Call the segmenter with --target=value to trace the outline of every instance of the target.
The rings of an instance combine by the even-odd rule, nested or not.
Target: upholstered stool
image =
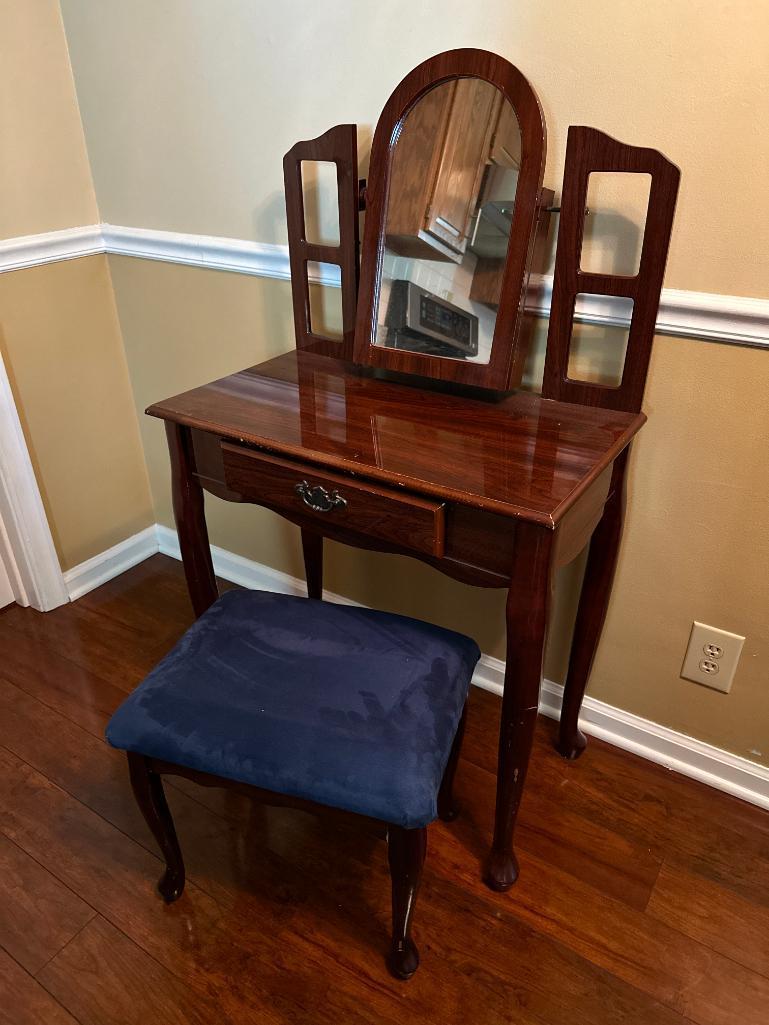
[[[181,896],[185,880],[183,860],[162,788],[161,774],[181,774],[211,785],[257,787],[264,799],[281,794],[281,802],[322,804],[386,824],[393,895],[393,932],[389,966],[398,977],[410,978],[420,961],[410,935],[413,906],[426,850],[426,826],[437,817],[453,818],[451,789],[460,747],[468,685],[480,652],[475,642],[460,634],[406,617],[267,592],[230,590],[205,612],[114,714],[106,730],[109,744],[127,751],[132,785],[137,801],[165,857],[167,867],[158,888],[168,903]]]

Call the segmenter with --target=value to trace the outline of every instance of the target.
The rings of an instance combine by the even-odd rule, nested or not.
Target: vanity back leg
[[[392,974],[399,979],[407,980],[413,975],[419,964],[419,953],[411,937],[412,918],[426,853],[427,841],[427,827],[410,829],[392,825],[388,827],[388,855],[392,886],[392,939],[388,965]]]
[[[132,788],[139,807],[152,833],[159,845],[166,863],[166,869],[158,883],[158,889],[166,903],[171,903],[181,896],[185,883],[185,868],[172,817],[167,804],[160,775],[151,769],[149,760],[142,755],[129,751],[127,755]]]
[[[189,428],[167,420],[166,431],[171,465],[173,509],[188,590],[196,617],[200,615],[218,599],[218,589],[214,572],[206,522],[203,490],[195,471],[195,458],[191,432]]]
[[[578,758],[586,746],[586,740],[578,726],[579,715],[609,603],[623,525],[625,498],[625,474],[629,449],[625,449],[615,462],[612,477],[610,496],[605,505],[603,515],[591,539],[585,575],[578,609],[562,706],[557,749],[562,756],[571,760]]]
[[[461,751],[466,724],[467,705],[465,703],[457,729],[450,753],[449,758],[442,780],[438,796],[438,815],[441,820],[448,822],[455,821],[458,811],[453,792],[453,786]]]
[[[307,587],[308,597],[314,599],[322,599],[323,591],[323,536],[307,528],[301,527],[301,534],[302,547]]]

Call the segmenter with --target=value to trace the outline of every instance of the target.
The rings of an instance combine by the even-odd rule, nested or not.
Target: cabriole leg
[[[166,863],[166,870],[158,883],[158,889],[166,903],[171,903],[181,896],[185,883],[185,868],[172,817],[167,804],[160,775],[152,770],[149,762],[144,756],[128,751],[128,760],[131,785],[139,807],[153,835],[158,843]]]
[[[494,837],[485,876],[488,887],[498,891],[508,890],[518,877],[518,866],[513,847],[514,832],[530,757],[537,715],[552,579],[551,564],[553,532],[547,528],[524,522],[517,525],[513,570],[507,604],[507,653],[500,729]]]
[[[212,561],[205,516],[203,491],[195,472],[194,454],[190,429],[167,420],[166,429],[172,473],[172,491],[173,509],[187,585],[195,615],[200,616],[219,596]]]
[[[567,677],[564,690],[558,738],[556,748],[563,757],[572,760],[580,756],[586,745],[584,734],[579,730],[578,721],[583,699],[606,615],[616,567],[624,517],[625,495],[625,473],[628,449],[615,460],[609,498],[606,503],[602,517],[592,536],[575,625]]]
[[[411,978],[419,964],[419,953],[411,937],[412,918],[426,853],[427,828],[408,829],[396,826],[388,826],[388,855],[392,886],[392,942],[387,965],[394,976],[404,980]]]

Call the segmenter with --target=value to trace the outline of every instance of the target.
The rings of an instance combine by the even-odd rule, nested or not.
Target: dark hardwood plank
[[[360,975],[378,976],[377,943],[386,942],[386,905],[388,892],[383,845],[363,846],[358,842],[343,859],[335,832],[307,816],[269,817],[269,841],[257,835],[259,813],[251,831],[254,846],[253,865],[260,878],[258,891],[243,893],[242,886],[248,886],[249,872],[226,844],[192,836],[186,837],[185,848],[196,871],[191,873],[203,888],[217,895],[220,909],[233,908],[240,887],[240,912],[249,906],[258,913],[262,929],[270,918],[276,931],[294,916],[276,916],[274,893],[283,893],[278,907],[292,906],[301,891],[300,905],[306,904],[314,888],[313,877],[325,879],[326,900],[314,900],[314,913],[295,934],[294,941],[301,945],[314,930],[316,948],[348,949],[351,934],[364,940],[358,948],[364,954],[355,967]],[[64,758],[65,768],[57,767],[53,750],[46,759],[35,739],[38,734],[57,736],[57,746],[81,757],[91,738],[67,739],[68,724],[54,722],[48,710],[20,701],[27,708],[13,710],[11,702],[2,707],[12,741],[42,767],[57,774],[58,780],[128,830],[143,834],[142,823],[131,824],[134,811],[127,787],[121,800],[114,796],[123,790],[123,773],[119,773],[102,794],[103,780],[110,777],[106,765],[112,754],[122,762],[122,757],[93,741],[94,747],[85,772],[78,768],[84,763]],[[545,1003],[541,1010],[548,1020],[559,1020],[554,1008],[566,1011],[559,999],[554,1006]],[[441,935],[451,931],[450,920],[437,921],[427,934]],[[350,886],[360,894],[355,906],[339,913],[340,903],[348,901]],[[501,981],[518,970],[508,959],[498,966]],[[380,930],[372,932],[371,907],[379,907]],[[529,982],[544,1002],[543,992],[534,980],[540,970],[536,965]],[[484,780],[489,799],[493,798],[493,777]],[[309,892],[303,892],[294,880],[309,880]],[[590,978],[596,971],[585,963],[581,972]],[[630,1005],[643,1004],[647,998],[635,995]],[[472,997],[476,1004],[483,997],[479,986]],[[269,846],[279,857],[269,859]],[[371,861],[376,864],[372,881]],[[587,1021],[590,1007],[582,1012]],[[443,979],[444,987],[450,983],[450,977]],[[316,921],[323,922],[323,933],[317,925]],[[272,810],[260,809],[267,817]],[[556,980],[555,972],[547,988]],[[507,950],[509,939],[501,944]],[[102,752],[101,766],[97,752]]]
[[[399,985],[382,978],[379,946],[386,940],[387,892],[383,845],[336,836],[325,823],[311,819],[305,827],[296,815],[285,821],[283,830],[271,830],[273,843],[283,854],[283,863],[264,873],[265,910],[277,904],[281,914],[255,915],[253,905],[247,906],[247,917],[239,917],[236,910],[213,921],[201,893],[189,890],[178,906],[165,910],[149,891],[160,864],[81,805],[18,762],[14,791],[3,795],[16,840],[31,846],[96,906],[179,977],[209,996],[217,996],[227,980],[229,999],[253,1007],[261,991],[286,1004],[285,973],[293,965],[303,965],[302,993],[316,993],[328,984],[334,964],[346,965],[342,979],[355,970],[357,997],[347,993],[347,1012],[364,996],[374,1004],[371,1021],[401,1020],[388,994]],[[508,950],[510,937],[498,935],[501,960],[494,969],[478,968],[460,938],[449,961],[440,938],[451,933],[452,909],[441,918],[423,924],[433,962],[424,999],[425,1020],[462,1022],[474,1006],[487,1009],[486,1022],[507,1020],[499,1003],[502,994],[519,1003],[524,1013],[530,1001],[552,1025],[563,1020],[564,1006],[559,997],[548,996],[561,972],[557,957],[551,973],[543,974],[539,961],[531,961],[524,977],[535,991],[517,989],[518,966]],[[624,987],[579,958],[568,955],[574,987],[580,994],[584,1020],[600,1025],[600,1005],[590,995],[607,989],[612,1003],[618,1003]],[[678,1019],[647,1013],[652,1002],[630,990],[623,1001],[636,1009],[645,1007],[645,1021],[670,1023]],[[232,963],[243,963],[250,966],[233,991]],[[287,909],[308,908],[300,923]],[[551,945],[545,940],[536,945],[538,959]],[[2,778],[10,779],[11,756],[7,756]],[[186,901],[189,905],[180,923],[177,914]],[[317,898],[316,878],[326,881]],[[526,951],[519,934],[514,950]],[[340,996],[332,1004],[340,1012]],[[522,1013],[522,1021],[537,1020]],[[494,923],[496,915],[481,916]],[[450,1013],[455,998],[461,1003]]]
[[[769,981],[660,922],[603,895],[566,874],[521,851],[522,872],[518,884],[508,893],[509,911],[539,933],[558,941],[589,961],[699,1025],[741,1025],[762,1022],[769,999]],[[430,852],[439,872],[447,874],[440,861],[449,856],[456,876],[470,887],[472,874],[464,878],[465,866],[457,863],[463,837],[452,833],[440,850]],[[456,843],[458,851],[451,857],[450,846]],[[489,894],[489,901],[501,900]],[[480,826],[475,824],[476,837]]]
[[[699,876],[664,864],[656,883],[647,910],[648,914],[742,965],[769,978],[769,909],[728,891],[718,884]]]
[[[517,999],[548,1022],[578,1021],[584,1025],[604,1025],[608,1022],[642,1022],[646,1025],[680,1025],[685,1020],[679,1013],[575,951],[571,947],[530,927],[513,910],[504,907],[504,897],[492,894],[478,883],[472,888],[458,871],[450,875],[438,864],[421,897],[427,906],[421,927],[440,937],[441,960],[447,962],[452,973],[467,970],[470,965],[498,984],[500,997],[506,992],[509,999]],[[472,953],[468,954],[467,937],[455,927],[462,920],[470,938]]]
[[[356,992],[334,985],[335,951],[319,946],[311,956],[301,957],[292,940],[302,932],[293,920],[303,900],[285,894],[285,868],[265,879],[260,912],[247,898],[228,912],[189,880],[182,899],[165,909],[153,889],[161,870],[158,859],[4,749],[0,748],[0,804],[3,808],[2,830],[174,975],[242,1021],[245,1008],[262,1008],[261,1021],[284,1021],[292,1015],[320,1022],[356,1021],[377,1023],[398,1021],[397,983],[389,979],[382,983],[381,954],[372,931],[370,909],[361,904],[359,934],[365,935],[374,982],[364,979]],[[331,914],[346,922],[340,899],[351,899],[343,871]],[[315,890],[315,880],[331,870],[321,863],[301,880],[305,901],[307,889]],[[242,858],[241,840],[234,853]],[[272,1015],[279,1008],[284,1017]]]
[[[218,904],[189,882],[183,899],[164,914],[152,889],[161,867],[159,859],[32,769],[5,749],[0,748],[0,805],[3,809],[1,830],[31,856],[102,915],[120,926],[138,943],[151,952],[192,967],[202,937],[210,933],[223,914]]]
[[[5,836],[0,835],[0,944],[29,974],[34,974],[44,965],[93,918],[95,912],[73,892],[68,889]]]
[[[548,790],[535,800],[524,799],[517,831],[517,846],[546,863],[562,870],[604,894],[640,911],[646,907],[661,865],[661,860],[649,852],[648,847],[629,841],[619,833],[609,830],[574,812],[570,806],[568,793]],[[484,814],[491,815],[494,775],[469,762],[461,762],[457,793],[463,809],[470,805],[474,822],[482,823]],[[539,772],[539,757],[534,757],[531,771],[534,776]],[[547,757],[552,755],[548,744]]]
[[[175,977],[100,916],[96,916],[38,975],[39,982],[84,1025],[125,1025],[129,1022],[161,1022],[165,1025],[210,1025],[214,1022],[233,1025],[236,1020],[211,1001],[203,998]]]
[[[178,566],[159,556],[97,592],[77,615],[67,608],[43,616],[15,609],[10,627],[0,614],[5,679],[0,678],[0,718],[7,749],[0,749],[0,857],[10,849],[11,868],[0,869],[0,887],[14,892],[0,907],[0,939],[33,970],[50,948],[53,959],[39,976],[64,1003],[69,1014],[13,960],[0,952],[0,983],[13,992],[13,1002],[0,1001],[0,1023],[70,1023],[143,1021],[338,1022],[555,1025],[571,1020],[586,1025],[759,1025],[769,1004],[766,955],[769,815],[597,741],[582,762],[566,765],[552,749],[553,723],[539,720],[530,777],[517,834],[522,877],[507,895],[492,894],[479,880],[494,792],[498,697],[474,691],[456,784],[461,817],[431,826],[422,891],[414,928],[424,965],[408,985],[386,977],[381,964],[388,942],[389,896],[385,845],[367,833],[290,809],[266,808],[232,793],[204,789],[182,780],[167,788],[190,871],[187,891],[177,904],[165,908],[153,890],[162,866],[130,794],[123,756],[102,742],[103,722],[128,685],[127,680],[184,626],[184,584]],[[99,915],[74,934],[55,898],[63,893]],[[79,650],[99,621],[114,647],[108,661]],[[168,623],[151,626],[168,601]]]
[[[0,1025],[78,1025],[77,1021],[34,979],[15,961],[4,951],[0,948]]]
[[[125,697],[126,691],[64,657],[51,647],[21,631],[3,631],[0,616],[0,642],[3,648],[1,672],[3,677],[28,694],[75,722],[95,736],[102,737],[110,716]]]
[[[113,619],[97,614],[76,602],[61,607],[52,614],[44,614],[12,605],[0,618],[0,636],[5,644],[12,644],[15,632],[22,632],[30,642],[47,646],[86,671],[91,672],[126,691],[132,690],[168,648],[167,644],[147,635],[139,628],[128,627]]]
[[[105,820],[155,854],[157,847],[137,806],[130,788],[125,753],[115,750],[41,703],[22,692],[0,677],[0,719],[3,723],[3,744],[9,751]],[[230,825],[211,813],[201,804],[172,787],[168,787],[168,797],[180,837],[186,851],[189,875],[200,883],[201,887],[226,906],[238,899],[238,886],[243,877],[231,874],[222,880],[218,867],[233,864],[228,852],[236,842]]]
[[[157,554],[136,566],[129,573],[113,579],[78,599],[77,606],[117,622],[130,629],[139,629],[155,643],[167,642],[169,646],[192,624],[193,616],[183,583],[184,575],[182,563],[165,555]]]
[[[663,860],[717,883],[748,900],[769,906],[769,815],[758,808],[594,738],[591,745],[599,751],[595,757],[567,763],[549,751],[557,726],[541,716],[533,757],[535,763],[521,812],[525,820],[527,806],[536,810],[555,797],[592,829],[606,830],[621,837],[661,864]],[[482,692],[473,692],[463,758],[493,771],[493,758],[488,755],[495,740],[495,722],[487,711],[498,715],[499,697]],[[481,713],[473,715],[474,704]]]

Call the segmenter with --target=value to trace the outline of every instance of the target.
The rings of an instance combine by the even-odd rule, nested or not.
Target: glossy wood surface
[[[391,946],[388,962],[392,974],[399,979],[406,980],[411,978],[419,965],[420,959],[418,950],[411,934],[413,917],[427,851],[428,830],[424,828],[412,829],[391,826],[388,830],[388,860],[392,883],[392,918],[393,926]]]
[[[301,532],[301,540],[307,590],[307,597],[314,599],[322,599],[323,595],[323,535],[309,528],[302,527]]]
[[[357,363],[445,381],[451,381],[501,391],[518,385],[523,361],[516,358],[527,279],[537,227],[539,201],[545,164],[546,134],[542,110],[533,89],[521,72],[506,60],[487,51],[466,48],[448,51],[426,60],[407,75],[390,96],[379,118],[372,145],[366,203],[366,218],[361,256],[361,278],[355,335],[354,358]],[[391,154],[397,135],[397,126],[421,96],[439,83],[466,76],[480,78],[494,85],[515,111],[521,135],[521,160],[501,302],[497,316],[490,361],[487,365],[398,350],[371,344],[375,336],[379,266],[386,225]]]
[[[203,503],[203,490],[196,476],[195,456],[189,429],[177,423],[169,421],[165,423],[171,470],[172,499],[176,525],[190,596],[196,615],[200,615],[216,600],[217,592]]]
[[[539,719],[517,833],[521,877],[509,894],[494,894],[479,881],[496,777],[498,697],[473,689],[456,787],[462,815],[450,826],[432,826],[416,922],[424,963],[408,985],[383,976],[379,954],[387,940],[389,874],[383,841],[299,811],[257,806],[238,796],[171,778],[165,787],[189,865],[183,898],[165,909],[153,889],[163,864],[131,794],[123,753],[107,747],[102,736],[109,714],[193,621],[181,564],[158,555],[84,597],[45,615],[13,606],[0,614],[3,667],[0,682],[0,837],[7,851],[0,877],[0,1021],[5,1025],[119,1025],[134,1021],[180,1025],[277,1025],[285,1022],[464,1025],[471,1020],[490,1025],[609,1025],[763,1025],[769,1003],[769,816],[766,812],[593,739],[589,758],[566,764],[553,752],[554,723]]]
[[[384,488],[327,471],[322,471],[308,463],[280,458],[224,442],[222,446],[225,483],[243,498],[277,510],[307,517],[317,522],[320,532],[328,522],[341,531],[349,530],[389,541],[403,548],[426,552],[437,557],[443,556],[445,531],[444,504],[390,488]],[[326,504],[316,507],[311,504],[314,489],[322,489],[323,496],[331,496]],[[303,496],[297,492],[297,486],[305,486]]]
[[[553,533],[539,526],[523,523],[516,532],[512,577],[513,583],[509,589],[506,610],[507,655],[498,747],[497,786],[494,835],[486,870],[486,879],[492,890],[503,891],[509,889],[518,877],[518,861],[513,849],[513,836],[525,785],[533,739],[543,670],[544,648],[553,580]]]
[[[348,124],[335,126],[316,139],[296,143],[285,156],[283,162],[294,321],[297,348],[352,357],[357,301],[359,270],[359,203],[357,157],[357,125]],[[308,241],[303,186],[302,162],[333,162],[336,168],[339,239],[337,246]],[[339,342],[325,336],[312,325],[308,261],[332,264],[339,266],[341,282],[342,338]]]
[[[591,540],[576,620],[563,698],[557,748],[566,759],[578,758],[587,743],[578,725],[578,719],[608,607],[617,560],[624,517],[627,449],[614,463],[609,498],[603,507],[601,516]]]
[[[383,379],[342,360],[306,352],[293,352],[151,406],[148,414],[319,465],[355,472],[372,481],[404,487],[421,494],[444,499],[553,527],[626,445],[646,420],[643,416],[550,401],[522,391],[495,402],[443,393]]]
[[[680,177],[679,169],[658,151],[624,144],[593,128],[571,126],[568,135],[545,369],[542,393],[549,397],[593,406],[637,412],[641,409],[670,239]],[[630,276],[584,272],[580,267],[589,175],[593,172],[646,173],[652,178],[638,274]],[[571,341],[575,299],[578,293],[628,297],[634,302],[622,379],[618,388],[572,380],[568,376],[569,350]]]
[[[150,408],[149,412],[169,419],[175,513],[194,607],[199,611],[215,599],[201,490],[204,486],[220,497],[266,505],[298,525],[343,543],[416,555],[454,578],[483,586],[509,586],[506,620],[508,654],[500,729],[497,800],[492,848],[486,874],[489,885],[501,891],[511,886],[519,874],[512,842],[527,770],[541,677],[552,570],[581,549],[600,520],[612,465],[645,418],[569,405],[519,393],[494,403],[419,389],[382,379],[342,361],[304,351],[287,355]],[[583,692],[599,632],[575,639],[585,654],[570,681],[571,694]],[[294,493],[298,482],[309,495],[322,487],[327,511],[307,509]],[[308,552],[308,589],[317,594],[322,563],[319,552]],[[326,469],[329,464],[347,468],[347,476]],[[195,445],[201,431],[213,438]]]

